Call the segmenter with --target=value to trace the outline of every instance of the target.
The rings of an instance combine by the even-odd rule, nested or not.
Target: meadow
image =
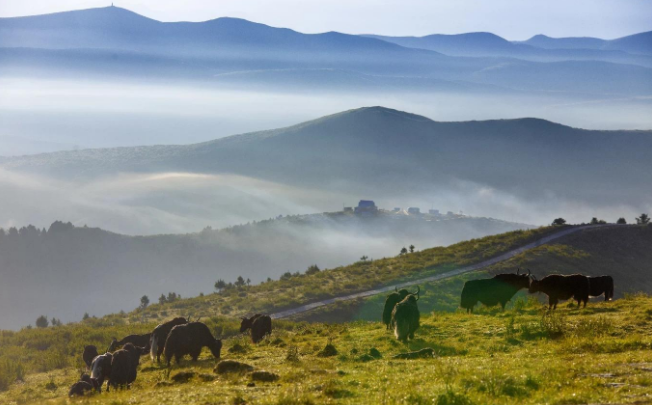
[[[378,322],[359,321],[340,324],[280,322],[271,336],[258,345],[252,345],[247,337],[236,334],[224,340],[222,360],[232,360],[252,366],[254,372],[215,373],[216,362],[206,350],[196,364],[188,360],[167,369],[142,356],[138,379],[131,389],[68,400],[66,391],[82,371],[81,362],[50,371],[27,374],[0,394],[0,404],[28,404],[32,403],[137,404],[181,403],[190,404],[314,404],[325,403],[358,404],[531,404],[646,403],[652,400],[652,298],[641,293],[611,302],[592,302],[585,310],[566,303],[550,315],[537,300],[519,298],[504,312],[497,309],[481,309],[471,316],[460,311],[451,313],[422,313],[422,325],[413,341],[406,344],[400,343]],[[392,356],[431,347],[435,355],[417,359],[397,359]]]

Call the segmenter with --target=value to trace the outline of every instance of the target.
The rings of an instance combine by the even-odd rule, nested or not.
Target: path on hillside
[[[570,234],[578,232],[582,230],[601,227],[617,226],[619,225],[608,224],[610,225],[594,225],[580,226],[562,230],[525,245],[519,248],[512,250],[490,259],[468,266],[445,272],[440,274],[374,289],[315,302],[275,313],[269,315],[274,319],[279,319],[305,312],[337,302],[350,300],[367,297],[392,291],[396,288],[400,289],[420,283],[424,283],[441,280],[459,275],[484,268],[509,259],[519,254]]]

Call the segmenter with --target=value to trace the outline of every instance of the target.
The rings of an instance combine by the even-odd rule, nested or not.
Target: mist
[[[371,105],[378,105],[419,114],[438,121],[458,121],[531,117],[542,118],[570,126],[588,129],[652,129],[652,99],[648,97],[615,97],[504,92],[420,92],[398,91],[377,92],[371,91],[323,91],[312,93],[303,88],[290,91],[224,88],[216,85],[140,84],[118,81],[77,81],[37,79],[2,78],[0,85],[0,157],[78,149],[126,146],[197,143],[236,134],[283,127],[336,112]]]

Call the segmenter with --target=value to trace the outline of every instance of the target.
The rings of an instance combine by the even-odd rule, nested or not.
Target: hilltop
[[[652,168],[647,152],[652,146],[652,131],[598,131],[578,129],[539,119],[530,118],[503,120],[452,122],[439,122],[417,115],[382,107],[367,107],[342,112],[289,127],[227,137],[204,143],[178,146],[151,146],[80,150],[0,159],[0,168],[63,178],[91,179],[126,172],[179,172],[236,174],[281,183],[329,191],[386,196],[398,194],[422,196],[436,188],[440,193],[459,192],[458,187],[487,188],[529,200],[543,201],[557,197],[585,203],[621,204],[623,194],[632,206],[639,206],[650,198],[650,190],[638,185],[647,183],[647,174]]]

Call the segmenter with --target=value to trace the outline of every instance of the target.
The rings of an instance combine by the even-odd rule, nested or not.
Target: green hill
[[[649,288],[647,284],[638,282],[650,269],[650,246],[652,226],[611,226],[581,229],[546,245],[540,246],[490,268],[437,283],[421,284],[423,295],[420,304],[422,323],[415,340],[403,346],[376,320],[382,296],[312,313],[312,320],[362,320],[335,324],[275,320],[275,334],[256,347],[238,333],[237,315],[255,311],[270,312],[315,300],[407,280],[414,280],[496,256],[561,230],[553,227],[507,233],[385,259],[364,262],[308,275],[290,275],[282,280],[249,287],[229,287],[221,293],[155,305],[127,314],[117,314],[67,325],[0,332],[0,403],[60,403],[82,369],[81,352],[86,343],[106,347],[112,337],[149,331],[161,320],[177,314],[200,316],[215,334],[224,339],[223,359],[246,362],[257,369],[275,373],[280,379],[272,384],[257,382],[251,385],[251,374],[219,375],[212,372],[216,362],[205,352],[197,364],[186,362],[168,372],[144,357],[137,381],[131,391],[103,394],[94,398],[95,403],[158,403],[163,402],[305,404],[329,402],[340,403],[407,403],[466,404],[503,403],[635,403],[644,399],[652,383],[648,372],[652,359],[652,299],[643,293],[627,293]],[[518,266],[531,267],[534,273],[573,272],[614,275],[618,299],[613,302],[591,302],[586,310],[563,304],[553,315],[546,314],[536,297],[515,299],[504,313],[496,308],[479,310],[473,316],[454,310],[463,280]],[[416,360],[393,359],[393,355],[431,347],[436,357]],[[330,342],[338,353],[330,357],[323,350]]]

